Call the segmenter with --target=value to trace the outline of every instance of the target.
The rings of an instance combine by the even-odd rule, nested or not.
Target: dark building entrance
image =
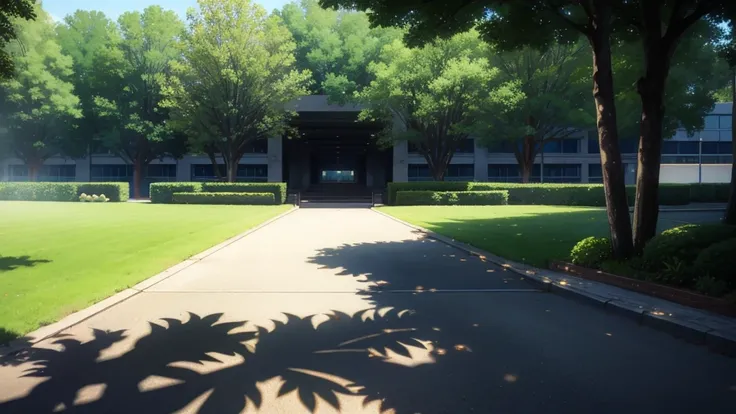
[[[284,158],[284,177],[290,190],[302,192],[302,199],[343,200],[370,197],[372,190],[383,189],[392,177],[392,151],[378,148],[375,141],[375,135],[381,127],[373,123],[361,122],[357,120],[357,112],[339,111],[341,112],[300,112],[294,123],[299,132],[299,138],[285,139],[283,143]]]

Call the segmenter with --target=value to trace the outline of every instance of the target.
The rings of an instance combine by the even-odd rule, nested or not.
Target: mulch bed
[[[727,316],[736,317],[736,305],[725,300],[707,296],[694,292],[646,281],[639,280],[607,273],[599,270],[586,268],[565,262],[553,261],[549,264],[552,270],[561,271],[580,278],[599,282],[674,302],[679,304],[709,311]]]

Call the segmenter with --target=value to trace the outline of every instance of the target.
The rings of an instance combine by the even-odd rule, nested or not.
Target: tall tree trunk
[[[729,198],[725,214],[724,221],[727,224],[736,225],[736,67],[733,68],[732,75],[732,125],[731,123],[732,131],[732,158],[731,181]]]
[[[141,198],[141,193],[140,189],[141,185],[143,168],[143,162],[140,156],[135,156],[133,164],[133,198],[137,199]]]
[[[523,138],[522,147],[520,152],[515,150],[515,155],[519,166],[522,183],[529,183],[532,174],[534,162],[536,155],[536,144],[534,135],[528,135]]]
[[[31,161],[27,163],[28,175],[28,181],[30,181],[34,182],[38,180],[38,175],[41,168],[43,162],[33,161]]]
[[[207,148],[209,149],[205,149],[205,151],[209,158],[213,168],[213,172],[215,176],[220,181],[223,177],[218,164],[214,150]]]
[[[625,188],[625,180],[619,144],[614,96],[610,37],[611,13],[610,6],[601,1],[597,5],[598,16],[595,30],[588,35],[593,51],[593,94],[595,102],[605,198],[613,253],[615,257],[620,259],[629,257],[633,253],[632,233]]]
[[[434,164],[430,165],[430,168],[432,176],[434,181],[444,181],[445,176],[447,168],[447,165],[443,165],[440,163],[436,164]]]
[[[238,162],[239,160],[230,159],[226,161],[227,173],[227,181],[231,183],[235,182],[237,179]]]

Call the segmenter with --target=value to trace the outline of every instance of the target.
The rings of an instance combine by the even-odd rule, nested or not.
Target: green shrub
[[[399,205],[505,205],[508,201],[508,191],[399,191],[396,195],[396,204]]]
[[[700,252],[695,261],[692,269],[693,273],[700,277],[707,276],[716,279],[725,283],[726,290],[736,289],[736,237],[734,237],[711,245]]]
[[[582,206],[605,206],[605,200],[602,184],[525,184],[503,183],[469,183],[469,190],[507,190],[509,193],[509,204],[516,205],[559,205]]]
[[[731,226],[719,224],[713,224],[701,225],[689,224],[667,230],[656,236],[645,246],[642,256],[642,265],[645,270],[658,272],[681,266],[679,262],[689,265],[693,263],[702,250],[716,243],[736,237],[736,226]]]
[[[252,192],[254,193],[238,192],[178,192],[173,194],[173,202],[184,204],[236,204],[259,205],[270,205],[275,204],[274,194],[270,192]]]
[[[123,202],[129,200],[130,187],[128,182],[94,182],[92,183],[78,183],[77,191],[77,195],[81,195],[82,193],[89,194],[103,194],[107,196],[111,202]]]
[[[719,202],[727,202],[728,200],[730,189],[730,184],[726,183],[697,183],[693,184],[690,184],[691,198],[691,202],[706,202],[710,203]]]
[[[286,183],[231,183],[210,182],[206,183],[202,183],[202,192],[269,192],[274,194],[274,199],[278,201],[278,204],[282,204],[286,201],[287,189]]]
[[[709,296],[720,297],[727,293],[729,290],[727,282],[724,280],[709,276],[699,276],[695,281],[695,289],[701,293]]]
[[[570,254],[571,260],[573,264],[590,268],[598,268],[602,263],[610,258],[612,254],[611,242],[608,238],[602,237],[588,237],[578,242],[572,249]]]
[[[73,182],[69,183],[47,182],[6,182],[0,188],[0,200],[45,201],[77,201],[79,194],[77,191],[78,184]]]
[[[402,191],[465,191],[469,190],[469,182],[460,182],[448,181],[444,182],[434,181],[429,181],[427,182],[394,182],[388,183],[388,200],[389,204],[395,204],[397,192]]]
[[[172,203],[172,199],[173,193],[180,193],[197,192],[201,191],[202,184],[197,182],[160,182],[150,184],[150,198],[152,203]]]

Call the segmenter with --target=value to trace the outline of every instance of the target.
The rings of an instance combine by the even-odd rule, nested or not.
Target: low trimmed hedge
[[[396,193],[402,191],[492,191],[505,190],[509,192],[508,204],[517,205],[557,205],[605,207],[605,197],[602,184],[582,184],[532,183],[528,184],[514,183],[458,182],[405,182],[405,183],[388,183],[389,204],[396,204]],[[659,201],[661,205],[683,205],[690,203],[690,184],[661,184],[659,191]],[[633,207],[635,196],[635,186],[627,186],[626,190],[629,205]]]
[[[507,205],[509,195],[508,191],[495,190],[497,191],[398,191],[396,194],[396,204],[399,205]]]
[[[159,182],[159,183],[150,183],[150,198],[152,203],[173,203],[173,193],[189,193],[201,191],[202,183],[196,182]]]
[[[202,192],[232,192],[236,193],[241,192],[269,192],[274,194],[274,199],[280,204],[282,204],[286,201],[287,189],[286,183],[232,183],[209,182],[205,183],[202,183]]]
[[[253,192],[249,193],[245,192],[177,192],[172,195],[172,203],[185,204],[223,204],[246,205],[271,205],[275,204],[274,194],[270,192]]]
[[[129,193],[129,184],[117,182],[103,183],[61,182],[6,182],[0,184],[0,200],[39,201],[79,201],[79,197],[82,193],[91,194],[104,195],[114,202],[127,201]]]
[[[667,230],[651,239],[644,248],[642,256],[644,269],[655,272],[666,270],[667,266],[676,263],[692,264],[698,256],[702,250],[712,245],[729,239],[736,238],[736,227],[722,224],[689,224]]]
[[[121,202],[129,200],[130,187],[129,183],[123,182],[95,182],[93,183],[80,183],[77,188],[78,196],[82,194],[94,194],[99,195],[103,194],[108,198],[110,202]]]
[[[697,183],[693,184],[690,184],[690,191],[691,193],[690,198],[692,202],[707,202],[711,203],[720,202],[727,202],[729,197],[730,189],[730,184],[726,183]]]

